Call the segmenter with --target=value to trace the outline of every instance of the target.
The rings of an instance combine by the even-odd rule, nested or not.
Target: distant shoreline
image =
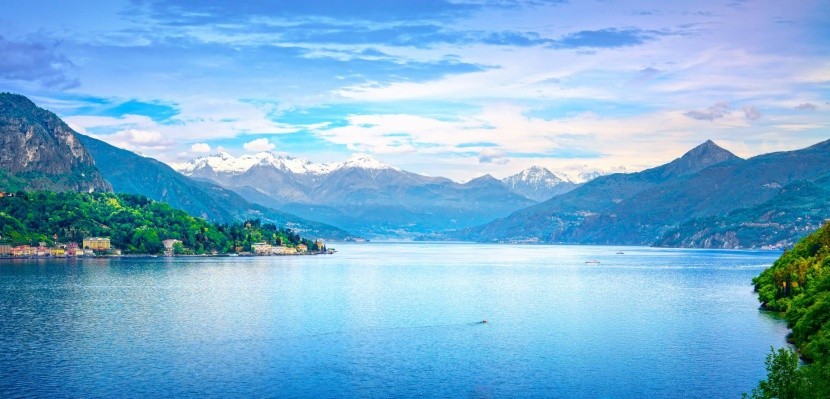
[[[215,258],[232,257],[255,258],[280,257],[301,256],[326,255],[332,255],[337,252],[334,250],[287,254],[256,255],[254,254],[204,254],[182,255],[163,255],[141,254],[111,255],[79,256],[12,256],[0,255],[0,261],[7,260],[56,260],[60,259],[67,260],[99,259],[136,258]]]

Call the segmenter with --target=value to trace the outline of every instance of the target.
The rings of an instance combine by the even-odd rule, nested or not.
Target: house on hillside
[[[297,247],[296,246],[298,252],[307,252],[308,248],[306,245],[301,243],[302,244],[298,244]]]

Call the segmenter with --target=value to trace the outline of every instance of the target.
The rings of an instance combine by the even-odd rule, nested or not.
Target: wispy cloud
[[[825,138],[830,116],[814,111],[830,101],[824,84],[830,81],[825,24],[830,12],[819,0],[799,2],[742,2],[738,8],[712,1],[694,5],[683,2],[634,3],[521,0],[426,0],[331,2],[303,1],[130,0],[126,6],[121,2],[56,4],[49,14],[21,2],[6,4],[0,26],[0,83],[3,89],[25,93],[88,133],[166,160],[221,146],[238,153],[248,148],[278,148],[301,156],[337,158],[355,150],[391,157],[414,170],[448,174],[493,173],[535,162],[551,166],[583,161],[594,166],[654,166],[711,137],[745,154],[799,147]]]
[[[620,29],[612,28],[597,30],[588,30],[571,33],[554,42],[554,46],[565,48],[611,48],[632,46],[642,44],[656,38],[657,33],[633,28]]]
[[[800,110],[806,110],[811,111],[816,110],[817,106],[815,104],[809,103],[801,103],[794,107],[795,109]]]
[[[62,90],[70,89],[78,87],[80,83],[77,77],[72,76],[73,71],[76,67],[66,56],[58,51],[57,45],[30,41],[9,41],[0,34],[0,75],[0,80],[18,80],[36,82],[47,88]]]
[[[510,161],[505,152],[498,149],[492,148],[485,148],[480,151],[478,158],[479,163],[486,164],[505,164]]]
[[[742,109],[747,120],[754,121],[760,119],[762,115],[761,114],[755,106],[746,106],[742,108]]]
[[[695,110],[689,111],[684,114],[688,117],[693,119],[700,120],[715,121],[714,120],[722,118],[730,113],[729,103],[724,102],[719,102],[704,110]]]

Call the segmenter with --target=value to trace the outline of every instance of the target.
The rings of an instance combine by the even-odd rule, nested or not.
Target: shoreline
[[[170,255],[136,254],[114,255],[75,256],[5,256],[7,255],[0,256],[0,261],[9,260],[51,260],[55,259],[72,260],[95,259],[142,258],[210,258],[235,257],[253,258],[256,257],[278,257],[301,256],[328,255],[332,255],[336,253],[335,249],[326,251],[286,254],[256,255],[254,254],[206,254]]]

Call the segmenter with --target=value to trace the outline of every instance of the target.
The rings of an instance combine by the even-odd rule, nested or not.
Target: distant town
[[[84,238],[80,246],[76,243],[56,243],[48,247],[45,242],[40,242],[38,246],[22,245],[14,246],[10,244],[0,242],[0,258],[66,258],[89,257],[105,257],[122,256],[121,250],[112,247],[109,237],[89,237]],[[317,239],[311,248],[302,243],[292,247],[283,245],[272,245],[265,242],[252,243],[250,252],[242,251],[242,247],[234,248],[238,251],[228,254],[222,254],[216,251],[209,254],[203,254],[199,256],[218,256],[222,255],[237,256],[272,256],[322,254],[333,254],[335,250],[326,248],[323,240]],[[164,256],[187,256],[194,255],[193,251],[183,246],[181,241],[177,239],[167,239],[163,241],[164,247]]]

